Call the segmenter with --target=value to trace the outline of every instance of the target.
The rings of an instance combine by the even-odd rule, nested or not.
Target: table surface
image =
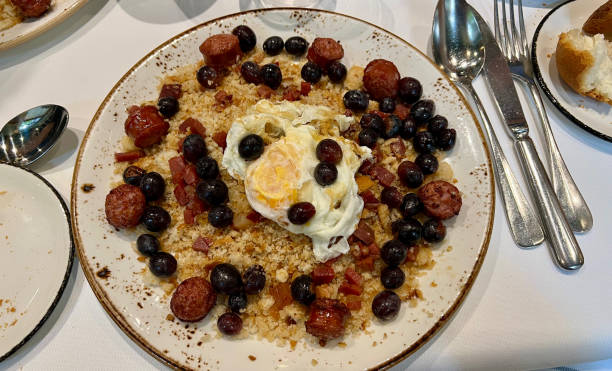
[[[612,225],[612,193],[607,185],[612,167],[612,144],[597,138],[577,127],[564,117],[547,100],[546,104],[558,145],[573,176],[591,209],[594,219],[593,230],[577,237],[585,255],[585,265],[578,272],[563,272],[555,266],[545,245],[529,251],[519,249],[512,241],[499,198],[489,250],[479,275],[470,293],[450,323],[416,353],[396,368],[433,369],[542,368],[612,358],[612,268],[612,251],[606,229]],[[0,116],[7,120],[27,108],[46,103],[62,104],[70,113],[69,127],[51,153],[32,168],[51,182],[68,203],[73,169],[80,142],[96,109],[117,80],[145,54],[175,34],[212,18],[255,7],[254,0],[142,1],[91,0],[71,17],[42,36],[0,54]],[[69,283],[60,303],[46,323],[27,345],[0,365],[12,369],[157,369],[163,366],[138,347],[115,325],[95,298],[76,259]],[[390,30],[430,55],[431,23],[436,0],[409,1],[323,0],[320,7],[361,18]],[[545,4],[540,1],[524,0],[527,31],[532,34],[540,20],[555,4]],[[476,85],[494,123],[503,132],[485,87],[480,80]],[[493,17],[492,2],[488,0],[471,0],[473,4],[490,23]],[[499,136],[515,172],[519,169],[510,140],[504,135]],[[542,137],[534,124],[532,135],[543,155]]]

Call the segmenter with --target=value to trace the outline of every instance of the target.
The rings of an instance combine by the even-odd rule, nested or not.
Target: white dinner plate
[[[575,28],[581,29],[587,18],[605,1],[601,0],[570,0],[552,9],[542,20],[535,31],[532,47],[532,60],[536,79],[550,101],[569,119],[583,129],[607,141],[612,141],[612,107],[608,104],[581,95],[573,91],[560,77],[556,65],[556,50],[559,34]]]
[[[53,0],[51,8],[39,18],[30,18],[5,30],[0,31],[0,51],[6,49],[13,47],[41,34],[58,24],[76,12],[82,6],[88,1],[86,0]]]
[[[118,326],[145,350],[171,367],[238,370],[253,369],[269,370],[283,368],[292,370],[313,369],[366,369],[396,364],[420,347],[436,333],[459,307],[473,283],[486,254],[494,215],[494,188],[490,162],[482,132],[461,94],[440,70],[421,52],[402,39],[376,26],[352,17],[330,12],[301,9],[268,9],[233,14],[199,25],[172,38],[143,57],[121,78],[104,100],[92,120],[80,148],[73,176],[71,209],[77,247],[83,270],[96,296]],[[436,265],[418,280],[425,298],[415,309],[403,304],[399,317],[387,324],[375,320],[366,333],[344,337],[345,347],[323,347],[303,341],[294,350],[257,339],[234,340],[216,336],[216,319],[206,318],[193,326],[169,319],[169,298],[161,289],[145,286],[141,273],[145,265],[131,245],[137,238],[137,232],[117,231],[107,223],[104,212],[105,197],[116,179],[113,155],[125,135],[123,126],[129,105],[157,99],[159,78],[183,65],[196,63],[203,58],[197,47],[210,35],[230,31],[238,24],[246,24],[256,32],[259,49],[266,38],[277,34],[284,39],[298,34],[311,41],[318,36],[341,40],[345,53],[343,61],[347,66],[364,65],[378,57],[394,61],[403,76],[414,76],[422,82],[425,96],[435,100],[438,113],[447,117],[457,132],[457,144],[447,157],[463,196],[463,205],[460,215],[450,222],[446,241],[433,251]]]
[[[74,250],[68,209],[57,191],[44,179],[34,172],[0,162],[0,361],[9,356],[29,340],[48,318],[60,299],[68,280],[73,260]]]

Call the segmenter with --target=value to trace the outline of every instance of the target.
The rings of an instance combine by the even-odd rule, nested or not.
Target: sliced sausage
[[[308,60],[318,65],[324,70],[333,62],[341,59],[344,55],[344,50],[340,43],[330,38],[316,38],[308,49],[307,56]]]
[[[142,107],[132,106],[129,110],[129,115],[124,124],[126,134],[133,139],[135,146],[143,148],[159,143],[167,133],[169,128],[169,125],[158,112],[157,108],[155,106],[147,105]]]
[[[397,95],[400,76],[398,69],[392,62],[382,59],[376,59],[368,63],[364,71],[363,83],[366,90],[374,100],[380,100],[386,97],[390,97],[395,98]]]
[[[129,228],[138,225],[146,205],[146,200],[144,195],[140,188],[129,184],[123,184],[113,189],[112,189],[106,197],[105,204],[105,212],[107,220],[110,224],[117,228]]]
[[[209,281],[202,277],[191,277],[181,282],[173,293],[170,304],[171,310],[176,317],[185,322],[197,322],[206,316],[212,308],[216,302],[216,294],[212,286]]]
[[[14,5],[19,8],[22,13],[27,17],[39,17],[49,9],[50,7],[51,0],[11,0]]]
[[[199,48],[200,52],[204,55],[205,63],[209,66],[215,68],[219,68],[231,66],[237,62],[242,54],[239,44],[239,40],[234,34],[218,34],[210,37],[201,44]]]
[[[423,204],[426,214],[434,218],[441,220],[447,219],[459,214],[462,204],[462,199],[459,190],[453,185],[445,181],[437,180],[426,184],[419,189],[418,194],[419,198]]]
[[[345,323],[350,314],[349,310],[345,304],[336,299],[321,298],[314,301],[310,307],[310,316],[308,320],[305,324],[307,333],[326,341],[340,337],[344,334],[345,328]]]

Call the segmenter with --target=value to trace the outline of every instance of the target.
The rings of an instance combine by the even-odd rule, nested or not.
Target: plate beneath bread
[[[535,76],[539,84],[552,103],[569,119],[583,129],[607,141],[612,141],[612,105],[580,95],[570,88],[560,77],[556,62],[556,51],[559,34],[574,29],[580,29],[592,13],[605,2],[601,0],[570,0],[552,9],[539,24],[534,35],[532,50],[532,56]]]

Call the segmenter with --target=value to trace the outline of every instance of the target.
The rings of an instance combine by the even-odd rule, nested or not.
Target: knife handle
[[[585,262],[580,248],[564,215],[561,207],[546,173],[545,169],[538,155],[534,144],[529,135],[525,136],[519,139],[515,140],[514,144],[525,175],[525,180],[528,185],[540,214],[548,241],[558,265],[562,268],[568,270],[575,270],[580,268]]]

